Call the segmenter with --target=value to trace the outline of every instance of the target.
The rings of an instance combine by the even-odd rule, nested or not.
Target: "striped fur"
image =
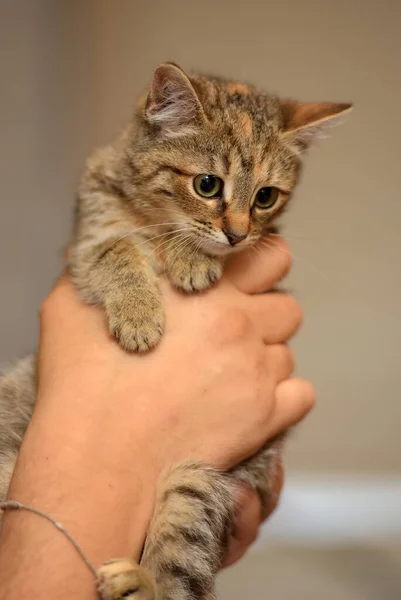
[[[245,84],[214,77],[199,75],[188,76],[175,65],[165,64],[156,69],[149,91],[139,99],[133,120],[112,145],[99,150],[89,159],[78,190],[74,232],[69,255],[69,272],[83,300],[104,307],[110,331],[127,351],[146,352],[158,342],[163,332],[164,314],[158,279],[163,271],[174,285],[190,293],[207,289],[220,278],[227,254],[252,246],[265,234],[275,228],[275,222],[282,214],[300,176],[302,154],[328,122],[333,123],[350,105],[331,103],[301,103],[279,99]],[[99,590],[106,599],[128,598],[171,600],[208,600],[213,597],[215,577],[234,525],[234,487],[240,479],[257,491],[264,505],[269,499],[277,456],[281,450],[283,436],[272,441],[257,455],[228,473],[219,473],[203,465],[187,464],[178,466],[160,482],[156,508],[144,549],[140,567],[129,560],[109,562],[99,570]],[[0,501],[5,497],[17,454],[34,406],[36,393],[35,358],[23,360],[0,379]],[[212,198],[201,197],[194,189],[194,178],[200,174],[211,174],[223,180],[222,193]],[[258,208],[255,198],[258,190],[268,186],[279,189],[276,203],[267,209]],[[230,239],[243,239],[233,248]]]

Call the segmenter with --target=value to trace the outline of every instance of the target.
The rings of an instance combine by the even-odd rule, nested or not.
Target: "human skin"
[[[165,336],[156,350],[142,357],[124,352],[107,334],[102,310],[82,304],[68,280],[63,277],[42,306],[39,357],[39,384],[37,404],[25,437],[10,488],[9,497],[44,510],[65,525],[96,567],[111,557],[139,556],[152,512],[158,478],[162,472],[189,458],[226,470],[254,453],[271,437],[302,419],[314,404],[313,387],[306,381],[289,379],[293,369],[293,357],[285,342],[298,330],[302,316],[296,301],[284,294],[257,294],[274,286],[289,270],[289,253],[283,241],[275,240],[277,251],[263,249],[256,255],[239,257],[228,268],[220,284],[202,296],[186,296],[173,290],[166,281],[162,283],[167,317]],[[0,599],[15,600],[23,597],[90,600],[96,597],[93,576],[69,542],[53,525],[31,513],[6,511],[0,535]],[[254,535],[260,520],[260,507],[253,493],[242,491],[236,539],[226,565],[239,557]]]

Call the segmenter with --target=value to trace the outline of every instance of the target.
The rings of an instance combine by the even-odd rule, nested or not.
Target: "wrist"
[[[10,490],[11,498],[30,504],[47,512],[62,523],[78,541],[92,562],[96,565],[114,556],[139,556],[153,508],[157,476],[145,462],[143,452],[130,452],[114,432],[109,431],[103,419],[98,418],[83,407],[78,414],[73,403],[70,411],[65,403],[53,403],[43,398],[35,411],[24,440]]]

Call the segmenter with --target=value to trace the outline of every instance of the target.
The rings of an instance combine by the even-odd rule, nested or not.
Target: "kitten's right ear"
[[[324,137],[328,130],[335,125],[340,124],[352,109],[352,105],[347,103],[323,102],[300,102],[290,99],[280,101],[280,107],[282,119],[282,135],[292,146],[296,152],[301,152],[305,150],[315,143],[318,139]]]
[[[147,99],[145,110],[146,119],[150,122],[159,126],[162,134],[167,137],[176,137],[190,133],[193,128],[205,118],[204,112],[198,97],[189,79],[182,69],[173,63],[162,63],[154,72],[150,90]]]

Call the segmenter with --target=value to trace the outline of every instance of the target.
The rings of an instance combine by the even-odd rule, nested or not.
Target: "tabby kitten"
[[[187,292],[206,290],[221,277],[225,256],[251,246],[273,229],[273,224],[282,213],[300,176],[302,154],[316,138],[350,108],[349,104],[327,103],[307,103],[279,99],[245,84],[214,77],[196,75],[189,77],[176,65],[167,62],[155,70],[150,88],[139,100],[132,121],[116,142],[98,151],[89,159],[79,187],[74,231],[68,268],[80,295],[88,302],[104,307],[110,331],[126,351],[146,352],[157,344],[163,332],[164,313],[157,275],[164,271],[173,285]],[[233,495],[237,480],[242,480],[258,491],[263,505],[268,502],[276,457],[281,447],[281,438],[271,442],[254,457],[226,474],[198,464],[179,465],[160,483],[155,513],[147,536],[140,567],[128,561],[115,561],[104,567],[101,591],[106,598],[130,598],[139,594],[141,599],[181,600],[210,599],[214,594],[214,582],[234,521]],[[35,402],[36,386],[34,357],[22,361],[0,379],[0,500],[5,497],[17,454]],[[150,571],[156,583],[156,587],[144,567]]]

